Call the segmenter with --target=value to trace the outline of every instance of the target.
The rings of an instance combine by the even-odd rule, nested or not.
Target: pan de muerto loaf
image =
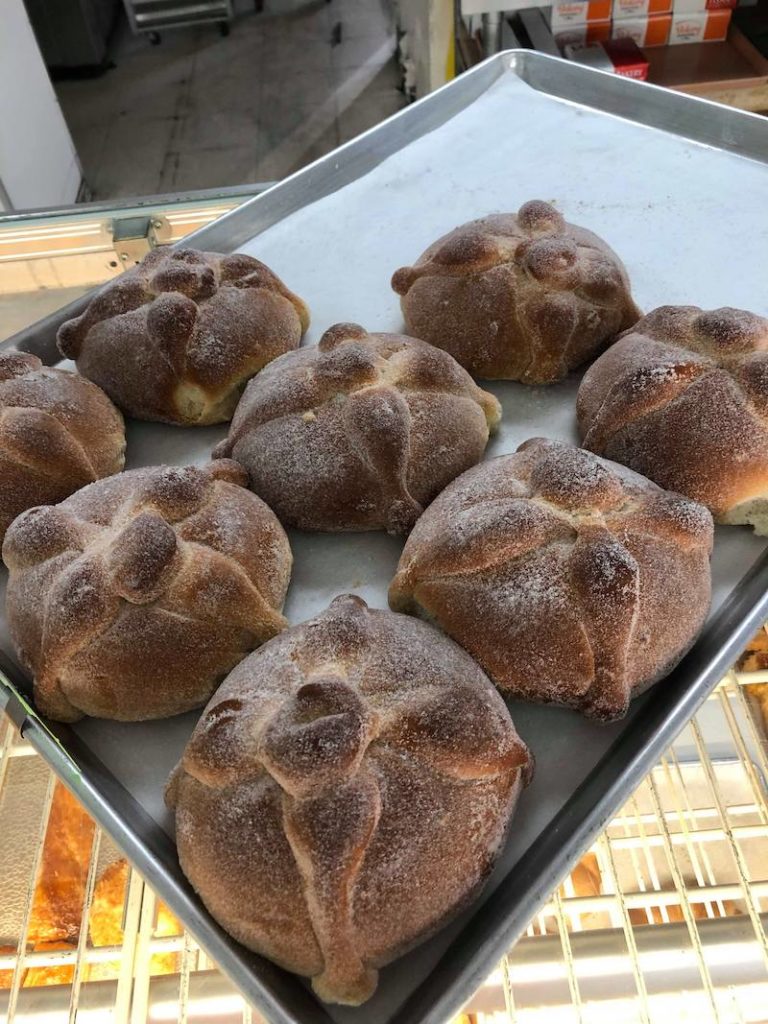
[[[527,384],[551,384],[590,359],[621,331],[632,325],[641,315],[631,298],[629,281],[623,264],[605,242],[591,232],[566,222],[556,208],[540,200],[525,203],[516,214],[491,215],[462,225],[432,244],[412,267],[401,268],[393,275],[392,286],[399,295],[408,332],[450,352],[470,373],[481,378],[517,380]]]
[[[304,348],[279,358],[249,384],[234,416],[228,439],[214,451],[214,457],[231,455],[247,468],[252,489],[270,505],[284,524],[308,530],[342,531],[384,529],[394,534],[407,532],[427,505],[449,481],[481,459],[489,436],[500,420],[501,410],[497,398],[481,390],[451,356],[421,341],[395,334],[370,334],[355,324],[338,324],[326,331],[317,347]]]
[[[360,1004],[375,991],[378,968],[431,934],[471,900],[491,870],[519,794],[529,780],[533,763],[493,685],[467,654],[433,627],[386,611],[370,610],[361,599],[349,595],[337,598],[320,617],[291,628],[237,666],[206,708],[170,781],[166,799],[176,812],[176,836],[181,867],[213,916],[238,941],[292,971],[312,978],[314,990],[325,1001]]]
[[[712,517],[702,505],[663,490],[627,469],[566,444],[534,438],[515,453],[485,462],[451,483],[420,519],[406,544],[389,595],[393,609],[423,615],[436,622],[480,663],[504,694],[537,702],[568,705],[591,717],[610,721],[626,714],[630,700],[667,674],[693,643],[706,618],[710,602],[710,555],[713,537]]]
[[[757,534],[768,535],[768,320],[748,312],[731,308],[703,311],[697,307],[666,306],[656,309],[641,320],[589,369],[580,387],[577,400],[578,423],[586,448],[625,464],[662,485],[695,499],[707,506],[720,523],[753,525]]]
[[[287,622],[280,613],[290,576],[291,552],[282,527],[264,503],[245,488],[245,474],[235,462],[221,461],[206,468],[157,467],[134,470],[88,486],[58,505],[33,508],[14,521],[6,536],[2,553],[10,572],[7,595],[7,615],[12,639],[22,664],[34,677],[35,700],[41,712],[57,720],[74,721],[85,715],[123,720],[138,720],[170,716],[204,704],[225,674],[248,652],[283,629]]]
[[[192,250],[159,248],[149,253],[140,264],[100,290],[82,315],[61,325],[57,339],[62,354],[75,360],[80,372],[101,386],[126,413],[140,419],[188,425],[205,425],[229,420],[247,380],[278,355],[297,347],[310,320],[307,308],[266,265],[244,254],[223,255]]]
[[[124,463],[125,439],[122,415],[98,387],[77,374],[46,366],[34,355],[13,351],[5,351],[0,354],[0,542],[14,517],[32,506],[60,501],[82,486],[120,471]]]

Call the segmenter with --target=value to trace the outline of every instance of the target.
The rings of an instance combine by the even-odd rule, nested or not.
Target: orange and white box
[[[553,33],[556,44],[562,50],[569,45],[580,46],[607,41],[611,38],[611,20],[600,22],[575,24]]]
[[[677,12],[673,14],[669,40],[670,45],[693,43],[725,41],[727,35],[732,13],[731,9],[720,9],[691,14],[681,14]]]
[[[610,21],[611,17],[612,0],[572,0],[572,2],[557,2],[545,11],[545,16],[553,34],[572,26]]]
[[[673,0],[672,6],[675,15],[682,14],[694,14],[723,9],[732,9],[738,6],[738,0]]]
[[[613,0],[612,15],[614,19],[632,18],[652,16],[671,12],[673,8],[673,0]],[[701,0],[702,4],[707,0]]]
[[[640,48],[646,47],[662,46],[668,44],[673,16],[669,13],[643,17],[615,19],[612,24],[612,39],[618,39],[629,38],[634,40]]]
[[[630,38],[620,40],[611,40],[586,46],[570,45],[565,47],[565,56],[570,60],[601,70],[642,81],[647,79],[649,64],[642,50]]]

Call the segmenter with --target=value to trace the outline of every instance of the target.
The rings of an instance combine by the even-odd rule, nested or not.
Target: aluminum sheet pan
[[[568,218],[601,234],[626,261],[639,304],[646,310],[663,303],[730,304],[768,314],[763,261],[768,247],[768,124],[761,119],[526,51],[502,54],[194,236],[196,245],[228,251],[237,247],[266,261],[310,304],[314,322],[304,343],[314,344],[327,326],[340,320],[357,321],[372,330],[399,330],[403,320],[388,281],[394,268],[413,261],[429,242],[458,223],[489,212],[513,210],[529,198],[552,199]],[[211,955],[270,1020],[284,1024],[439,1024],[466,1000],[554,887],[686,722],[768,612],[768,545],[743,528],[716,532],[713,614],[699,642],[669,678],[633,704],[625,721],[604,727],[566,710],[510,703],[516,726],[537,756],[536,778],[522,798],[502,857],[482,898],[444,931],[382,971],[377,995],[359,1010],[319,1005],[305,984],[243,950],[216,927],[188,888],[176,864],[171,822],[162,803],[162,787],[194,724],[195,713],[154,723],[126,724],[87,720],[71,728],[42,723],[24,700],[10,696],[8,706],[27,736],[82,799]],[[296,623],[323,609],[336,594],[352,590],[382,608],[403,542],[382,534],[312,535],[293,532],[290,537],[296,563],[285,612]],[[504,410],[503,429],[488,447],[487,458],[509,451],[536,434],[575,440],[574,401],[578,377],[548,389],[493,383]],[[128,435],[128,464],[204,462],[224,428],[184,429],[131,422]],[[52,340],[58,323],[82,304],[77,303],[16,337],[16,343],[53,360]],[[29,687],[6,657],[7,673],[22,694]],[[11,652],[3,624],[0,647]]]

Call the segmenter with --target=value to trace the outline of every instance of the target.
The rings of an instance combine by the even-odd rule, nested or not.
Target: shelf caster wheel
[[[222,37],[228,37],[230,34],[230,26],[228,22],[220,22],[218,28],[219,26],[219,32]]]
[[[154,46],[158,46],[161,42],[161,36],[159,32],[155,31],[148,32],[148,36],[150,43]]]

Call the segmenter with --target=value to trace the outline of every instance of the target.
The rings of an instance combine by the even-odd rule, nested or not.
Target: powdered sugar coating
[[[378,968],[433,931],[471,899],[491,869],[518,796],[531,775],[531,756],[517,735],[504,704],[481,669],[455,644],[426,624],[387,612],[370,610],[359,597],[338,597],[321,616],[287,630],[237,666],[207,706],[169,784],[168,801],[176,810],[176,834],[181,866],[213,916],[239,941],[293,971],[310,976],[317,993],[325,1000],[358,1004],[373,994]]]
[[[34,505],[60,501],[82,486],[120,471],[124,466],[125,436],[122,415],[96,385],[77,374],[44,366],[38,357],[27,353],[5,351],[0,354],[0,543],[10,523],[21,513]]]
[[[267,266],[252,257],[237,253],[230,255],[160,247],[149,253],[140,264],[110,283],[96,295],[82,315],[61,325],[57,341],[63,354],[75,360],[81,373],[100,385],[126,413],[141,419],[196,426],[229,420],[247,380],[275,357],[297,347],[310,321],[307,307]]]
[[[430,617],[474,656],[504,693],[537,702],[569,705],[592,717],[609,720],[625,715],[630,699],[664,676],[690,647],[704,622],[710,604],[710,556],[713,538],[712,517],[702,505],[662,490],[630,470],[568,445],[536,438],[523,444],[515,454],[493,459],[465,473],[442,492],[417,523],[406,544],[389,594],[392,609]]]
[[[385,529],[393,533],[407,532],[432,498],[451,480],[481,458],[490,434],[501,418],[497,398],[481,390],[451,356],[421,341],[395,334],[369,334],[357,324],[338,324],[326,331],[317,348],[304,348],[279,358],[250,382],[235,414],[229,436],[213,453],[236,458],[249,472],[251,487],[273,508],[283,523],[301,529],[335,531]]]
[[[245,489],[245,476],[238,464],[222,460],[203,470],[195,467],[153,467],[122,473],[84,488],[59,505],[35,507],[18,518],[7,533],[2,553],[9,570],[7,611],[10,633],[21,663],[34,678],[35,701],[42,713],[60,721],[74,721],[86,715],[124,720],[167,717],[204,704],[222,677],[249,651],[284,628],[286,621],[280,613],[289,581],[291,557],[288,541],[277,519],[262,501]]]
[[[496,214],[462,225],[430,246],[413,266],[401,268],[392,277],[392,287],[400,296],[408,332],[450,352],[472,375],[488,379],[509,379],[531,384],[548,384],[564,378],[569,372],[594,356],[604,345],[641,316],[632,299],[626,270],[616,254],[595,234],[566,222],[552,205],[536,200],[524,204],[516,214]]]
[[[660,484],[704,503],[719,522],[750,523],[758,534],[768,534],[768,320],[743,310],[725,308],[705,312],[695,307],[660,307],[642,319],[587,371],[578,392],[577,416],[585,447],[636,469]]]

